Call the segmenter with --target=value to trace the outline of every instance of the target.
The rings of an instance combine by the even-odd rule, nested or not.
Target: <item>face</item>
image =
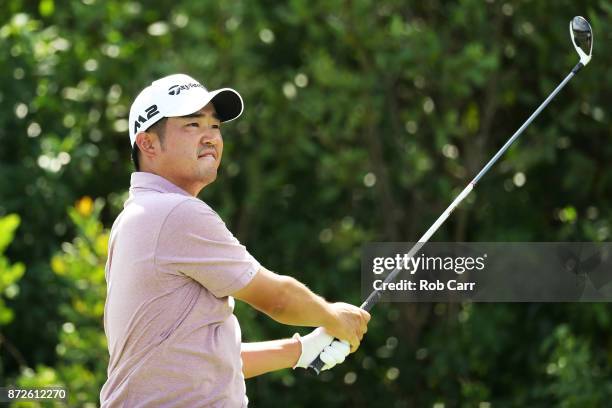
[[[202,109],[190,115],[179,117],[168,118],[166,125],[163,144],[159,144],[159,138],[152,138],[154,150],[151,155],[141,149],[143,156],[147,156],[150,171],[167,179],[191,194],[197,195],[201,189],[215,180],[217,175],[217,170],[220,164],[223,150],[223,142],[220,130],[220,123],[213,105],[209,103]]]

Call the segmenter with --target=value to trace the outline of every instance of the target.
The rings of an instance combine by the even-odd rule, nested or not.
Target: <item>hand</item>
[[[298,361],[294,367],[308,368],[311,362],[315,360],[319,354],[321,359],[325,364],[322,370],[327,370],[333,368],[334,366],[343,362],[350,351],[350,347],[348,342],[334,340],[333,337],[326,333],[325,329],[320,327],[302,338],[297,333],[294,337],[300,341],[302,349],[300,357]]]
[[[346,340],[350,345],[350,352],[354,352],[358,349],[360,342],[367,330],[367,325],[371,317],[369,313],[358,307],[346,303],[338,302],[330,305],[331,311],[331,317],[328,323],[324,324],[326,331],[332,336],[338,339]]]
[[[339,341],[338,340],[334,340],[331,345],[327,346],[320,355],[321,360],[325,363],[321,370],[322,371],[327,370],[332,368],[336,365],[342,363],[350,352],[350,346],[348,342],[343,340]]]

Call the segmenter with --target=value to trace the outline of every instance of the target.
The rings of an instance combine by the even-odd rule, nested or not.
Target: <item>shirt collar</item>
[[[154,191],[162,193],[174,193],[193,197],[189,193],[174,184],[168,180],[155,174],[147,172],[134,172],[131,174],[130,191],[130,195],[132,195],[148,191]]]

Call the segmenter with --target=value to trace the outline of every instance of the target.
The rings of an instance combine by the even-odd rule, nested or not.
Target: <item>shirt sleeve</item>
[[[234,237],[218,214],[202,201],[194,198],[183,201],[171,211],[161,229],[156,250],[156,265],[171,273],[183,274],[197,281],[218,298],[228,296],[247,285],[252,279],[260,268],[260,264],[250,255],[245,247]]]

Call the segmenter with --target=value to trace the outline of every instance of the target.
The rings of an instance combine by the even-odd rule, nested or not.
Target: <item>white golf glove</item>
[[[313,361],[320,355],[321,359],[325,364],[321,370],[326,370],[330,369],[336,365],[342,363],[350,352],[350,347],[348,342],[335,340],[321,326],[303,337],[296,333],[293,337],[300,341],[302,349],[300,357],[294,368],[298,367],[303,368],[308,368],[309,364]]]

